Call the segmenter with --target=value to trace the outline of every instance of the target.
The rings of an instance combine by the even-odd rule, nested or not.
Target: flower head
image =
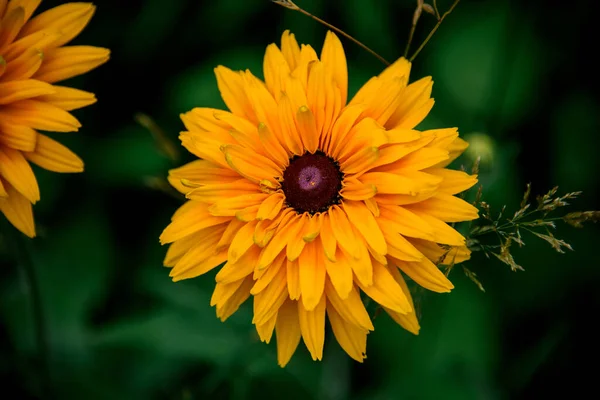
[[[469,257],[464,238],[446,223],[476,219],[477,209],[454,195],[476,184],[476,177],[444,168],[466,148],[455,128],[421,131],[414,129],[432,108],[430,77],[407,84],[411,65],[404,57],[367,82],[347,104],[347,65],[341,42],[329,31],[319,58],[311,46],[298,46],[293,34],[284,32],[280,49],[274,44],[268,46],[264,60],[264,83],[248,71],[235,72],[221,66],[215,69],[220,92],[230,112],[199,107],[181,116],[188,131],[181,133],[180,140],[199,159],[169,172],[169,182],[189,199],[175,214],[160,238],[162,243],[171,243],[165,261],[174,280],[196,277],[224,263],[216,276],[216,286],[211,302],[221,320],[229,318],[248,297],[253,296],[254,323],[262,341],[268,342],[276,331],[279,365],[286,365],[302,338],[314,360],[322,358],[326,316],[341,347],[358,362],[365,358],[367,333],[375,329],[361,299],[361,292],[379,304],[399,324],[416,335],[420,329],[403,273],[422,286],[436,292],[449,292],[454,286],[436,266],[438,262],[460,262]]]
[[[94,103],[96,99],[92,93],[57,85],[56,83],[84,73],[106,62],[110,56],[107,49],[88,46],[64,46],[83,30],[93,15],[95,8],[91,3],[67,3],[32,17],[42,0],[0,0],[0,210],[15,227],[30,237],[36,236],[31,206],[40,199],[38,184],[29,163],[57,172],[82,172],[84,163],[68,149],[39,131],[63,132],[77,131],[81,124],[68,112]]]

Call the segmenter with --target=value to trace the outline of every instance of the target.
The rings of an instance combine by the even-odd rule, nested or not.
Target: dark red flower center
[[[341,198],[339,193],[342,188],[343,175],[340,170],[338,163],[318,150],[315,154],[307,153],[301,156],[294,156],[291,160],[283,175],[282,189],[286,197],[287,206],[294,208],[298,213],[308,212],[312,214],[325,211],[331,206],[340,202]]]

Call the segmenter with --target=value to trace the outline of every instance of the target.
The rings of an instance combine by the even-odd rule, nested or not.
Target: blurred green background
[[[493,399],[542,397],[566,389],[573,395],[596,387],[593,367],[599,355],[593,324],[600,308],[598,256],[599,226],[589,225],[580,230],[561,224],[557,235],[571,243],[576,251],[559,255],[538,238],[525,237],[527,245],[513,253],[525,271],[516,273],[498,261],[476,254],[467,266],[479,276],[487,292],[482,292],[457,269],[450,275],[457,288],[449,295],[420,293],[416,296],[422,315],[420,336],[412,336],[381,314],[368,341],[368,359],[361,365],[347,358],[328,334],[324,362],[312,362],[302,343],[286,369],[277,367],[275,345],[260,343],[251,324],[251,301],[224,324],[217,320],[209,302],[215,275],[173,284],[161,262],[166,250],[157,240],[180,201],[151,186],[152,179],[165,177],[168,169],[192,159],[181,147],[181,160],[175,164],[161,154],[149,132],[133,120],[139,111],[153,117],[174,142],[183,127],[178,116],[196,106],[223,107],[212,71],[219,64],[261,75],[263,50],[270,42],[278,42],[284,29],[291,29],[300,41],[320,50],[326,28],[303,16],[263,0],[98,0],[96,17],[75,42],[111,48],[111,62],[68,83],[97,94],[99,103],[74,113],[84,125],[79,133],[51,135],[75,150],[86,162],[85,174],[59,175],[36,169],[43,199],[34,207],[39,237],[27,243],[39,286],[47,349],[44,361],[36,342],[31,289],[9,236],[2,236],[0,275],[0,383],[11,398],[106,399],[240,399],[263,398],[312,399]],[[463,0],[413,64],[412,80],[432,74],[436,105],[422,127],[458,126],[463,136],[473,141],[470,152],[459,161],[468,166],[477,153],[483,157],[481,177],[485,199],[497,210],[504,204],[515,211],[527,182],[532,182],[535,195],[559,184],[561,192],[583,190],[572,210],[597,209],[600,202],[598,136],[600,127],[597,64],[591,61],[589,44],[598,23],[589,9],[592,1]],[[416,0],[298,0],[299,5],[354,35],[390,61],[403,54]],[[383,69],[378,60],[346,40],[351,92]],[[434,24],[433,16],[424,15],[416,32],[414,50]],[[64,2],[43,0],[42,10]],[[446,10],[452,1],[439,1],[440,10]]]

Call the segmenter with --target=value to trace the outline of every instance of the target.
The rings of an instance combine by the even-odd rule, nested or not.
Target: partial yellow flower
[[[32,17],[42,0],[0,0],[0,210],[14,226],[29,237],[35,237],[35,229],[32,207],[40,198],[38,184],[29,163],[33,163],[48,170],[58,172],[83,172],[83,161],[64,146],[38,131],[65,132],[77,131],[81,125],[69,112],[96,102],[95,94],[54,84],[89,71],[109,60],[109,49],[88,46],[64,46],[82,31],[94,14],[95,6],[90,3],[68,3],[54,8]]]
[[[235,72],[220,65],[215,71],[221,95],[230,111],[199,107],[181,116],[187,130],[181,133],[181,144],[200,159],[169,172],[169,182],[189,199],[175,214],[159,240],[163,243],[171,243],[164,262],[175,281],[201,275],[221,265],[211,302],[221,320],[229,318],[248,297],[253,296],[253,322],[262,341],[269,342],[275,330],[277,338],[278,363],[286,366],[302,337],[314,361],[322,359],[326,314],[338,342],[350,357],[360,362],[366,357],[366,337],[374,328],[361,298],[363,294],[375,301],[399,324],[416,335],[420,328],[403,273],[420,285],[435,292],[448,292],[454,287],[435,264],[460,262],[470,257],[463,236],[446,223],[477,219],[477,209],[454,195],[476,184],[476,176],[444,168],[467,147],[455,128],[420,131],[415,129],[433,107],[431,77],[407,84],[411,65],[404,57],[368,81],[347,105],[348,78],[345,54],[339,39],[329,31],[319,58],[311,46],[297,44],[293,34],[284,32],[280,49],[274,43],[267,47],[264,63],[264,82],[247,71]]]

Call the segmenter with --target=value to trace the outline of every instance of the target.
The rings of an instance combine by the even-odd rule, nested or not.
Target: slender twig
[[[435,33],[443,21],[454,9],[458,4],[461,0],[455,0],[454,2],[448,11],[447,11],[440,17],[438,21],[434,27],[423,42],[411,57],[410,60],[412,62],[429,41]]]
[[[409,53],[410,45],[411,45],[418,21],[420,18],[423,8],[423,6],[424,0],[417,0],[417,6],[414,12],[411,27],[409,34],[409,36],[405,49],[404,53],[404,57],[407,58]]]
[[[43,311],[42,302],[38,280],[31,254],[31,245],[30,240],[23,235],[17,233],[13,235],[16,240],[16,249],[18,252],[18,263],[22,267],[32,304],[32,308],[34,328],[35,340],[39,357],[39,368],[42,398],[53,399],[48,359],[49,349],[46,323]]]
[[[439,21],[441,19],[440,14],[438,9],[436,0],[433,0],[433,6],[437,20]]]
[[[289,0],[270,0],[275,3],[291,10],[297,11],[307,16],[329,28],[335,31],[353,42],[374,56],[386,65],[391,65],[388,61],[364,44],[353,37],[346,33],[342,30],[315,16],[296,5],[293,1]]]

